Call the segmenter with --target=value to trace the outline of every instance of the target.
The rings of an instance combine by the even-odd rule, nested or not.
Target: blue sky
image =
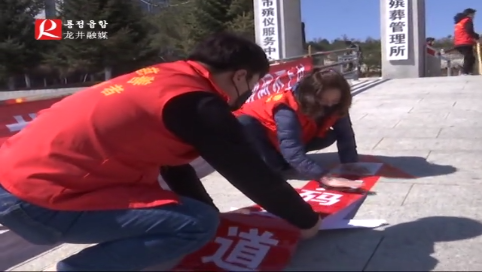
[[[331,40],[346,34],[349,38],[360,39],[364,39],[369,36],[375,38],[380,38],[380,0],[301,0],[302,14],[303,21],[306,23],[306,29],[307,39],[324,38]],[[482,31],[482,0],[426,0],[426,35],[438,38],[453,34],[453,18],[455,14],[467,8],[473,8],[480,12],[475,17],[475,31]]]

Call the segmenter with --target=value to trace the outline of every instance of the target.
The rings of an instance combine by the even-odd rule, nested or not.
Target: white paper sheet
[[[388,224],[386,220],[380,219],[354,219],[348,220],[342,219],[344,220],[334,221],[323,221],[320,230],[328,230],[343,229],[366,228],[376,228]]]
[[[320,230],[328,230],[343,229],[366,228],[376,228],[388,224],[386,220],[380,219],[343,219],[337,216],[327,216],[323,221],[320,227]],[[262,211],[260,212],[252,212],[252,214],[256,214],[264,216],[273,217],[277,217],[272,214],[267,212]],[[233,211],[238,210],[238,208],[232,208],[229,210]]]

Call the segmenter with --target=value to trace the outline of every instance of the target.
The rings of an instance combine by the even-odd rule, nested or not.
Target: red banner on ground
[[[299,231],[281,219],[265,213],[259,205],[254,205],[239,209],[233,213],[222,214],[222,222],[215,239],[200,250],[188,256],[176,267],[175,271],[279,271],[285,269],[295,251],[299,236]],[[363,180],[362,190],[354,191],[345,191],[322,189],[317,181],[310,181],[302,188],[297,190],[300,194],[324,220],[321,229],[329,229],[336,228],[337,222],[350,220],[379,179],[381,174],[412,177],[404,172],[384,163],[372,156],[362,156],[362,164],[371,172],[365,176],[356,176],[338,175],[346,178]],[[251,237],[262,234],[268,232],[276,239],[281,242],[265,245],[261,251],[259,244],[254,244]],[[251,231],[252,235],[235,236],[236,230]],[[332,169],[332,173],[336,173],[340,165],[335,165]],[[243,242],[242,249],[236,248],[237,244]],[[259,242],[262,238],[257,238]]]
[[[55,98],[53,99],[41,100],[29,102],[14,104],[4,105],[0,106],[0,146],[8,138],[16,133],[22,129],[31,121],[36,117],[38,112],[51,106],[55,103],[61,100],[63,98]]]
[[[215,239],[200,250],[188,256],[176,267],[175,271],[280,271],[288,265],[299,241],[299,231],[280,218],[258,214],[263,211],[261,207],[255,205],[240,209],[244,214],[236,214],[230,213],[222,214],[222,221]],[[325,219],[349,208],[356,209],[353,204],[361,204],[367,194],[321,189],[317,181],[310,181],[302,188],[297,190],[304,199]],[[363,189],[369,191],[378,180],[378,176],[360,177],[364,182]],[[265,234],[264,239],[275,237],[263,246],[254,243],[252,236]],[[246,233],[237,237],[234,233],[241,228]],[[243,249],[236,249],[237,242],[243,244]],[[256,238],[259,242],[263,238]],[[233,240],[233,236],[239,240]],[[250,230],[251,236],[247,235]]]
[[[221,215],[221,223],[218,230],[218,234],[213,242],[209,243],[200,250],[186,257],[178,267],[173,271],[281,271],[291,259],[299,240],[299,231],[281,219],[257,215],[250,215],[235,213],[226,213]]]
[[[344,191],[333,190],[321,188],[319,182],[315,181],[310,181],[300,189],[296,189],[300,195],[307,202],[312,206],[313,210],[319,213],[324,217],[340,212],[362,198],[363,198],[367,195],[363,192],[369,192],[379,179],[379,176],[357,177],[351,176],[350,179],[356,179],[363,180],[362,190]],[[254,205],[254,206],[246,208],[251,211],[260,212],[264,210],[260,206]]]

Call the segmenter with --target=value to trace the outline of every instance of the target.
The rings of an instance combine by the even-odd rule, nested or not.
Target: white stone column
[[[425,31],[425,0],[380,0],[381,28],[382,78],[413,78],[425,76],[425,56],[426,52],[425,41],[426,36]]]
[[[301,20],[301,11],[300,0],[253,0],[254,6],[255,30],[256,42],[264,48],[269,58],[273,60],[288,58],[303,55]]]
[[[282,58],[289,58],[303,55],[302,31],[302,27],[301,6],[300,0],[279,0],[280,12],[281,40]]]

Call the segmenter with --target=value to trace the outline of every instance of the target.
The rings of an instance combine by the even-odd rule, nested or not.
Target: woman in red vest
[[[179,259],[199,249],[215,237],[219,221],[219,212],[189,163],[200,155],[243,193],[271,213],[278,216],[299,229],[302,237],[309,238],[317,234],[321,222],[319,217],[295,190],[265,164],[244,136],[243,129],[231,111],[240,107],[250,95],[250,90],[269,69],[269,63],[263,49],[251,41],[231,34],[221,33],[210,38],[198,45],[186,61],[159,64],[126,74],[71,95],[43,111],[21,131],[7,140],[0,149],[0,223],[30,242],[43,245],[63,243],[96,244],[58,263],[55,268],[60,271],[140,271],[150,266]],[[165,190],[159,186],[158,176],[161,165],[161,174],[173,191]]]
[[[473,19],[475,15],[476,10],[469,8],[458,14],[454,17],[455,24],[454,35],[454,43],[455,49],[461,53],[464,57],[464,61],[462,69],[462,75],[469,75],[473,73],[474,67],[476,60],[474,53],[473,48],[480,36],[474,31]]]
[[[243,125],[251,141],[267,164],[277,172],[291,167],[306,177],[319,181],[328,186],[360,187],[359,181],[350,181],[345,179],[327,177],[327,170],[307,155],[306,152],[325,148],[337,142],[340,161],[345,164],[358,162],[358,157],[355,139],[348,111],[352,101],[351,88],[343,75],[333,70],[326,70],[314,69],[310,74],[306,76],[291,90],[265,97],[242,106],[235,114]],[[364,169],[357,169],[351,164],[351,170],[364,172]]]

